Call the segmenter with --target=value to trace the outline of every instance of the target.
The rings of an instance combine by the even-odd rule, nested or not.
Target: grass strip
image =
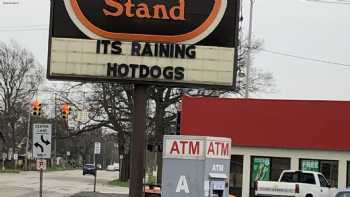
[[[113,186],[124,187],[128,187],[129,185],[127,181],[126,182],[118,180],[112,180],[114,181],[110,181],[109,184]]]

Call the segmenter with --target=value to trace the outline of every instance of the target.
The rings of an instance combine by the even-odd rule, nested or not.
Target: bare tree
[[[190,89],[190,88],[181,89],[177,88],[166,88],[156,87],[152,89],[150,97],[154,102],[155,114],[154,118],[151,118],[152,124],[151,124],[153,132],[150,133],[154,142],[160,144],[163,140],[163,134],[169,134],[170,129],[176,124],[176,114],[178,111],[178,104],[182,95],[185,94],[193,96],[227,97],[242,97],[245,91],[254,92],[266,92],[272,89],[274,85],[272,73],[254,67],[250,69],[250,73],[248,84],[243,83],[242,80],[246,77],[245,73],[248,52],[248,48],[246,40],[240,38],[238,49],[238,63],[236,89],[230,90],[223,90],[217,89],[213,90],[205,88]],[[158,168],[157,177],[157,182],[161,184],[162,156],[158,151],[157,156],[157,164]],[[259,40],[253,42],[254,52],[258,52],[259,48],[262,46],[263,42]]]
[[[102,83],[94,85],[94,94],[90,99],[93,107],[90,110],[91,116],[95,122],[105,125],[105,127],[109,128],[115,131],[114,135],[115,135],[117,141],[119,154],[117,155],[123,155],[122,162],[124,164],[128,164],[130,160],[130,147],[129,149],[132,128],[133,102],[133,87],[129,85],[125,85],[112,83]],[[129,176],[129,165],[122,165],[121,167],[120,180],[124,181],[128,180]]]
[[[15,124],[25,124],[30,101],[33,96],[36,92],[42,80],[42,76],[40,68],[31,52],[19,46],[16,42],[13,41],[8,44],[0,41],[0,107],[1,117],[0,121],[1,125],[0,131],[0,135],[5,145],[3,148],[7,150],[11,147],[14,153],[16,150],[16,143],[23,140],[16,138],[23,138],[23,134],[15,132],[19,126]]]
[[[133,112],[133,86],[114,83],[106,83],[86,84],[82,83],[76,84],[71,83],[63,92],[59,92],[59,98],[62,103],[67,103],[75,109],[74,111],[89,111],[89,120],[83,123],[79,123],[75,130],[68,135],[61,137],[62,138],[73,138],[77,136],[83,136],[90,132],[95,132],[100,128],[107,128],[107,130],[112,131],[109,135],[111,138],[115,139],[118,146],[119,155],[123,155],[122,163],[125,164],[129,163],[129,150],[130,138],[132,127],[132,122],[131,120]],[[127,181],[129,177],[129,165],[121,165],[120,179],[123,181]],[[83,89],[89,89],[89,92],[80,91]],[[76,92],[80,92],[78,96]]]

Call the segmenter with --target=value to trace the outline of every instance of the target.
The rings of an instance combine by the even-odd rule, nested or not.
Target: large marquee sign
[[[51,4],[51,18],[48,69],[48,79],[94,80],[116,80],[123,82],[180,85],[205,85],[233,87],[235,79],[239,6],[239,0],[105,0],[53,0]]]

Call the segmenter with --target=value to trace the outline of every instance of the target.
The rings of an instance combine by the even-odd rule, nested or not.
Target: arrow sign
[[[33,124],[33,157],[37,159],[50,159],[51,157],[51,132],[51,124]]]
[[[36,143],[33,145],[37,148],[40,148],[42,153],[43,151],[44,153],[44,149],[43,146],[38,143]]]
[[[41,136],[41,140],[44,144],[49,145],[51,143],[47,140],[44,140],[44,138],[42,134]]]

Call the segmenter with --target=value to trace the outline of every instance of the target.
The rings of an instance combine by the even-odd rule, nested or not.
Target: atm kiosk
[[[163,149],[162,190],[161,196],[172,197],[228,197],[229,193],[229,176],[230,168],[231,146],[231,139],[218,137],[196,136],[172,136],[164,136]]]

